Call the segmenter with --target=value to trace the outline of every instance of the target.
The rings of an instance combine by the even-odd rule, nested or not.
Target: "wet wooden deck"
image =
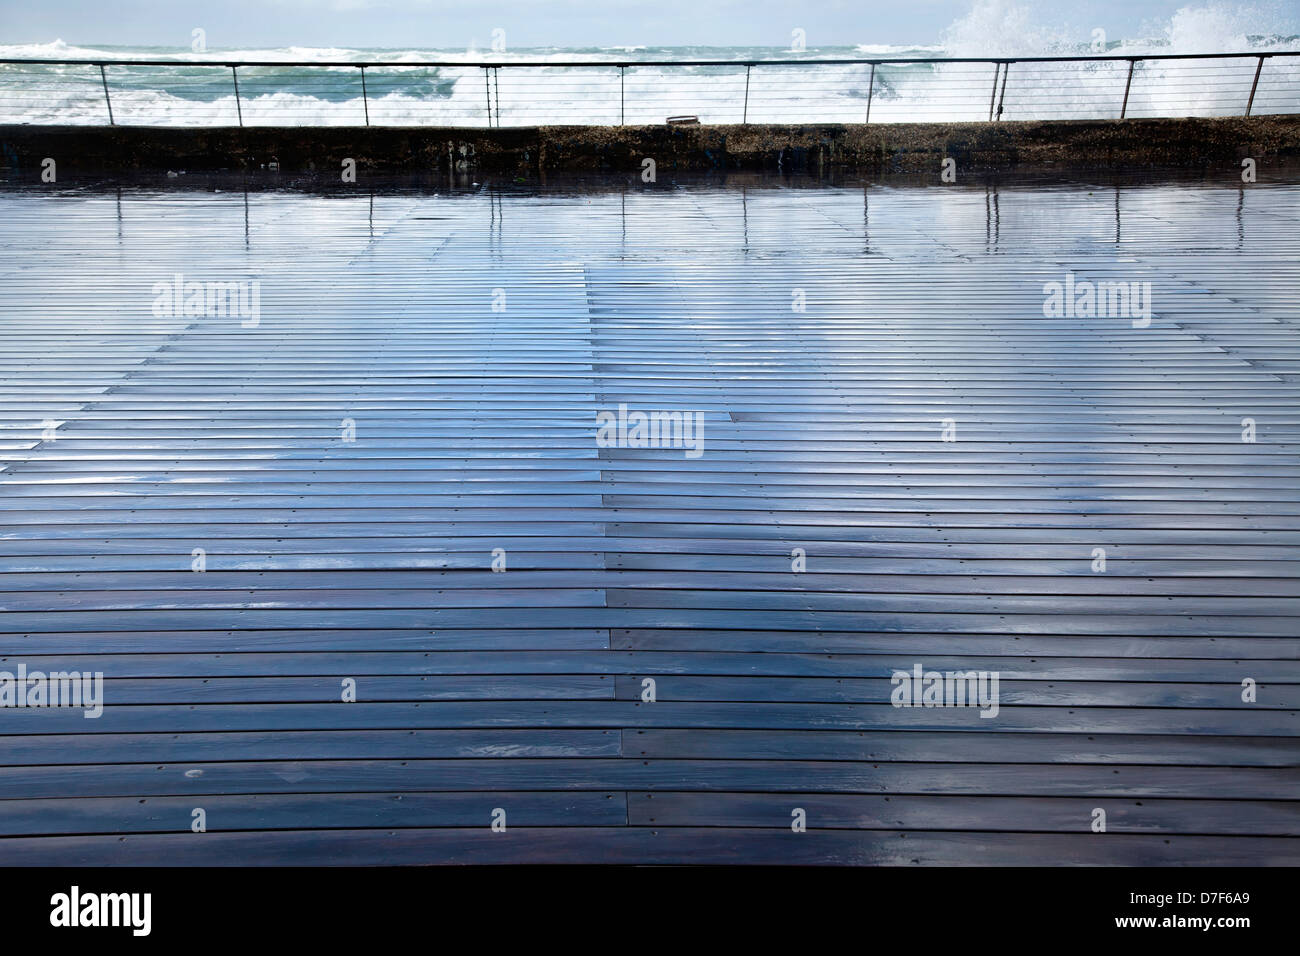
[[[1224,185],[817,189],[687,189],[555,195],[9,194],[0,200],[0,669],[103,671],[106,707],[98,720],[68,708],[0,708],[0,864],[583,862],[1300,864],[1300,318],[1300,188]],[[1043,284],[1083,278],[1151,281],[1155,316],[1147,329],[1120,318],[1043,318]],[[596,446],[596,413],[618,407],[703,412],[705,452]],[[999,672],[1001,709],[891,707],[891,673],[923,668]],[[260,321],[153,316],[155,282],[260,280]],[[808,832],[791,831],[793,809],[806,811]]]

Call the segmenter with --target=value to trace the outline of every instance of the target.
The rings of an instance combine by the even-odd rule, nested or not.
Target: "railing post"
[[[1261,55],[1258,60],[1253,82],[1245,112],[1246,117],[1250,117],[1256,91],[1265,57]]]
[[[869,123],[870,112],[874,87],[874,76],[876,65],[873,61],[871,66],[866,114],[864,123]]]
[[[1134,58],[1129,60],[1130,65],[1127,77],[1120,119],[1125,119],[1127,107],[1133,74],[1136,61]]]
[[[242,108],[241,104],[237,78],[237,67],[232,64],[231,66],[237,110],[239,126],[243,127],[242,118]]]
[[[110,125],[115,125],[106,78],[104,64],[100,62],[99,67],[107,106]]]
[[[1149,59],[1182,61],[1231,60],[1233,70],[1255,58],[1256,66],[1242,116],[1252,117],[1266,59],[1279,56],[1299,56],[1297,52],[1271,50],[1267,52],[1180,54],[1173,53],[1136,56],[1081,56],[1033,57],[1025,63],[1085,62],[1109,68],[1127,60],[1128,64],[1119,120],[1126,120],[1137,64]],[[623,63],[605,60],[551,64],[575,69],[616,67],[619,71],[619,127],[626,124],[626,72],[639,65],[731,67],[745,65],[742,124],[748,125],[748,108],[754,66],[809,66],[808,61],[783,60],[746,62],[705,60],[628,61]],[[285,66],[339,70],[347,66],[360,69],[364,125],[370,127],[367,67],[387,65],[381,62],[233,62],[216,60],[203,64],[207,68],[224,66],[230,69],[239,127],[243,129],[242,96],[238,80],[238,66]],[[411,66],[463,69],[474,66],[484,70],[486,126],[500,128],[500,63],[450,63],[438,61],[421,61]],[[890,63],[931,64],[946,62],[937,59],[875,60],[836,58],[818,64],[833,68],[844,66],[851,75],[847,82],[856,84],[857,69],[864,64],[870,67],[864,124],[869,124],[874,100],[874,80],[877,67]],[[1001,120],[1005,114],[1005,97],[1011,65],[1020,60],[987,57],[965,61],[977,72],[979,62],[995,64],[987,121]],[[35,62],[99,68],[109,126],[117,125],[107,78],[107,62],[91,58],[63,60],[47,59],[24,60],[0,57],[0,64]],[[166,65],[170,60],[112,60],[114,66],[141,68]],[[1033,91],[1021,91],[1022,103],[1034,107]],[[1148,103],[1146,109],[1162,116],[1163,105]],[[1276,103],[1265,103],[1265,109],[1278,108]],[[540,61],[521,64],[528,66],[542,66]],[[1274,97],[1285,106],[1289,99]],[[1079,115],[1063,109],[1063,115]],[[468,114],[462,122],[474,122]],[[528,103],[520,101],[525,112]]]
[[[746,64],[746,75],[744,101],[742,116],[742,125],[747,125],[747,112],[749,92],[750,82],[751,64]]]
[[[368,110],[368,100],[365,73],[365,65],[360,66],[361,81],[363,96],[363,105],[365,112],[365,124],[368,128],[370,124]]]

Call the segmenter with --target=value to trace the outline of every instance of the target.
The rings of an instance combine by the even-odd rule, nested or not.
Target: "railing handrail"
[[[344,71],[360,76],[365,125],[372,123],[365,70],[447,68],[462,74],[482,70],[484,114],[489,127],[501,125],[499,74],[501,69],[555,69],[566,71],[618,70],[619,126],[626,121],[625,76],[630,67],[659,68],[661,80],[671,81],[673,74],[662,72],[670,68],[699,67],[743,68],[746,81],[740,122],[748,125],[751,72],[764,66],[813,72],[829,67],[850,66],[870,69],[864,122],[869,122],[878,66],[961,64],[995,66],[988,104],[988,123],[1003,117],[1011,64],[1127,64],[1122,103],[1119,107],[1119,120],[1126,120],[1137,63],[1215,60],[1254,61],[1253,78],[1242,116],[1251,116],[1266,59],[1300,57],[1300,51],[1274,50],[1266,51],[1211,53],[1165,53],[1016,57],[927,57],[783,58],[767,60],[670,59],[534,60],[429,61],[247,60],[174,58],[0,58],[0,66],[20,64],[95,67],[100,75],[109,126],[116,124],[107,68],[156,68],[212,70],[229,70],[238,124],[244,126],[244,111],[240,93],[239,68],[257,68],[275,70]],[[684,115],[678,119],[698,121],[697,117]],[[935,78],[945,79],[943,71],[934,71]],[[114,71],[115,84],[124,75]],[[844,83],[844,76],[829,74]],[[969,69],[960,76],[974,75]]]
[[[120,66],[206,66],[230,68],[248,67],[393,68],[424,67],[497,68],[590,67],[681,66],[730,66],[745,67],[795,65],[801,66],[965,63],[1000,64],[1042,62],[1133,62],[1151,60],[1171,60],[1300,57],[1299,51],[1265,51],[1222,53],[1154,53],[1106,55],[985,57],[768,59],[760,60],[610,60],[560,61],[530,60],[506,61],[346,61],[224,60],[104,58],[0,58],[0,64]]]

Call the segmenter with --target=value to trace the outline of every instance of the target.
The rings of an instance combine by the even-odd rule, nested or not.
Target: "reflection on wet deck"
[[[1300,187],[1266,183],[899,188],[638,188],[587,193],[314,195],[142,191],[4,195],[0,288],[0,670],[103,672],[105,709],[96,720],[73,708],[0,707],[0,858],[4,863],[809,862],[834,863],[1298,863],[1300,344],[1296,304]],[[891,675],[914,669],[998,674],[999,707],[893,707]],[[698,411],[701,450],[597,441],[598,413]],[[1047,284],[1150,283],[1150,313],[1044,316]],[[234,283],[226,315],[186,315],[191,283]]]

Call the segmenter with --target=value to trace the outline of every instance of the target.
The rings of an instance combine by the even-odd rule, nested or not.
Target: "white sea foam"
[[[1010,0],[976,0],[968,14],[950,25],[937,45],[862,44],[794,53],[779,48],[615,47],[581,49],[517,49],[494,54],[473,50],[373,50],[307,47],[194,51],[169,49],[73,46],[61,41],[0,46],[0,58],[90,59],[105,62],[115,120],[121,124],[182,125],[262,124],[349,125],[364,122],[367,106],[372,125],[485,125],[540,125],[570,123],[662,123],[667,115],[695,114],[704,122],[856,122],[865,118],[869,87],[872,122],[986,119],[992,102],[1002,103],[1004,119],[1117,116],[1127,84],[1127,63],[1013,63],[995,89],[991,64],[882,64],[872,79],[869,65],[763,66],[763,61],[785,59],[1062,56],[1088,54],[1094,39],[1038,20],[1029,6]],[[1109,38],[1104,47],[1108,54],[1157,56],[1163,53],[1270,52],[1300,48],[1295,12],[1283,6],[1211,3],[1184,7],[1164,23],[1148,24],[1139,38]],[[1243,60],[1144,61],[1134,70],[1127,115],[1235,115],[1243,112],[1257,61]],[[46,66],[0,65],[0,122],[98,124],[108,120],[103,84],[95,66]],[[1256,96],[1255,112],[1300,112],[1300,56],[1268,59]],[[609,62],[613,53],[637,60],[696,59],[735,61],[735,66],[699,67],[648,66],[573,70],[545,65],[487,73],[477,63]],[[242,67],[238,108],[229,69],[218,64],[246,62],[381,63],[366,70],[367,98],[362,103],[360,70],[301,67]],[[176,60],[176,66],[132,67],[114,61],[138,59]],[[430,69],[410,66],[424,60],[453,65]],[[758,62],[746,81],[745,62]]]

